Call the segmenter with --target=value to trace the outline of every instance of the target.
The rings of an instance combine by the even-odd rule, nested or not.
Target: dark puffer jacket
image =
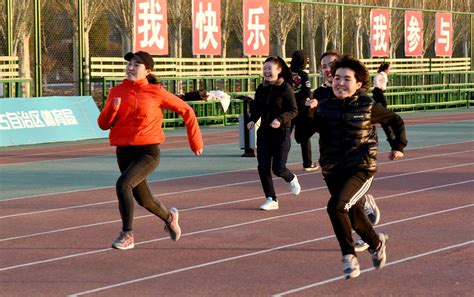
[[[253,121],[255,122],[260,118],[261,120],[260,127],[268,127],[275,118],[280,122],[282,127],[291,127],[291,121],[298,113],[294,92],[291,86],[280,78],[276,84],[269,84],[265,82],[259,85],[256,91],[254,101],[252,105],[249,121]]]
[[[382,123],[392,127],[395,137],[390,143],[392,150],[402,151],[407,144],[403,119],[395,113],[386,109],[359,90],[353,97],[342,99],[334,98],[320,101],[317,110],[316,116],[314,120],[315,128],[320,134],[319,144],[320,150],[320,158],[319,162],[324,175],[348,172],[362,171],[375,173],[377,169],[376,159],[378,142],[375,123]]]

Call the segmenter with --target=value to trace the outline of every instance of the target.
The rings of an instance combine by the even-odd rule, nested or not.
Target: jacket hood
[[[304,70],[306,68],[307,60],[307,56],[305,52],[301,50],[298,50],[293,53],[290,67],[291,71],[296,72]]]

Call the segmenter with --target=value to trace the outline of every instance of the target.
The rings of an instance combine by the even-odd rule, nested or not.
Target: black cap
[[[143,51],[139,51],[134,53],[131,52],[127,53],[124,57],[125,60],[130,61],[134,58],[140,64],[144,64],[147,69],[151,69],[152,70],[154,66],[154,61],[152,57],[149,53]]]

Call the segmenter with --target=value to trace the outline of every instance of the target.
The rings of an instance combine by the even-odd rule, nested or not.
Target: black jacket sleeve
[[[307,98],[309,98],[311,94],[311,85],[310,83],[308,74],[304,71],[300,71],[302,72],[299,74],[301,78],[301,87],[300,94],[299,96],[304,100]]]
[[[287,85],[284,92],[283,96],[284,102],[283,111],[276,119],[281,123],[285,125],[290,125],[293,118],[297,116],[298,112],[297,104],[296,101],[293,89],[291,86]]]
[[[261,116],[261,112],[262,112],[260,107],[261,95],[261,87],[259,86],[256,91],[255,94],[254,99],[250,106],[250,109],[249,122],[253,121],[254,123],[258,121],[259,120]]]
[[[392,150],[396,150],[402,152],[406,146],[408,142],[406,136],[405,128],[403,119],[398,115],[394,112],[386,109],[379,103],[374,103],[372,109],[372,115],[371,120],[373,124],[378,123],[386,125],[391,129],[393,133],[393,137],[387,137]]]

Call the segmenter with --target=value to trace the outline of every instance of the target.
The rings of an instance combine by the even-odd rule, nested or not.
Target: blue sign
[[[97,120],[99,113],[98,107],[90,96],[76,96],[68,97],[60,96],[56,97],[14,98],[0,99],[0,146],[7,146],[81,140],[86,139],[106,138],[109,132],[100,130],[97,124]]]

